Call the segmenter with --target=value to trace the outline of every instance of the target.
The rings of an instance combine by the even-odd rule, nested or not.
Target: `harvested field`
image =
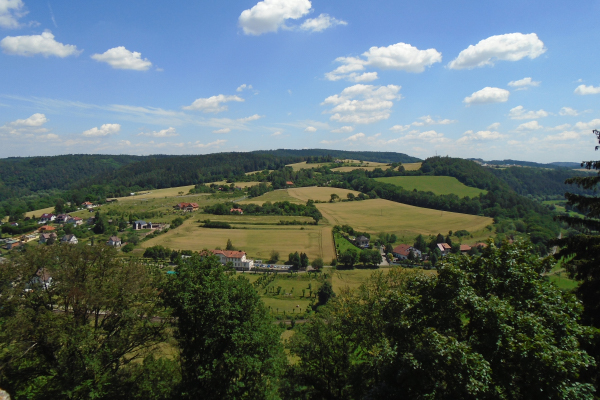
[[[331,194],[337,194],[341,199],[346,199],[348,193],[353,193],[356,197],[360,192],[356,191],[337,188],[331,187],[307,187],[287,189],[289,195],[305,202],[311,199],[317,201],[329,201],[331,197]]]
[[[406,190],[430,191],[437,195],[451,194],[455,194],[460,197],[478,197],[480,193],[487,194],[486,190],[470,187],[465,185],[453,177],[445,176],[398,176],[394,177],[389,177],[375,178],[376,181],[387,183],[402,187]]]

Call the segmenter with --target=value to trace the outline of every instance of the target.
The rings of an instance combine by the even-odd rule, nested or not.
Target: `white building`
[[[254,261],[246,258],[246,253],[242,251],[218,250],[212,250],[212,253],[219,257],[221,263],[224,265],[230,261],[236,270],[251,270],[254,266]]]

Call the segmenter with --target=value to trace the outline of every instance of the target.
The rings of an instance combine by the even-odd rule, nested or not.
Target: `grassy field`
[[[265,193],[264,195],[240,201],[241,204],[247,203],[262,204],[268,201],[272,202],[272,203],[276,202],[289,201],[290,203],[303,204],[306,202],[294,197],[290,196],[287,189],[280,189]]]
[[[285,166],[291,167],[295,171],[301,170],[304,169],[310,169],[317,168],[324,165],[328,165],[332,163],[313,163],[307,164],[306,160],[305,162],[296,163],[294,164],[289,164]]]
[[[256,181],[252,181],[254,182],[234,182],[234,186],[237,187],[246,188],[251,186],[255,186],[260,184],[260,182]],[[230,185],[230,183],[227,183],[224,179],[223,181],[213,182],[211,182],[217,185]],[[267,186],[271,186],[270,182],[266,182]],[[209,185],[211,184],[206,184]]]
[[[186,221],[178,228],[142,243],[142,249],[156,245],[162,245],[172,249],[200,251],[204,249],[225,248],[228,239],[232,240],[234,246],[248,253],[249,258],[267,260],[272,250],[279,251],[281,259],[287,259],[288,254],[294,252],[305,252],[311,260],[319,256],[326,260],[331,260],[334,256],[334,251],[331,227],[323,225],[314,226],[276,225],[267,226],[261,225],[244,225],[242,229],[210,229],[201,227],[196,217]],[[210,218],[218,220],[215,216],[203,214],[199,218]],[[262,222],[273,222],[272,217],[268,216]],[[284,218],[277,217],[277,221]]]
[[[42,209],[31,211],[25,213],[25,217],[31,217],[35,216],[39,218],[42,214],[47,213],[53,213],[54,211],[54,207],[50,207]],[[7,220],[9,219],[7,218],[6,218]]]
[[[179,196],[179,193],[187,194],[194,185],[187,185],[189,186],[176,187],[146,191],[140,192],[134,196],[129,196],[117,198],[118,201],[132,201],[144,199],[162,198]],[[187,200],[181,200],[184,201],[189,201]]]
[[[296,188],[288,189],[288,194],[304,202],[304,203],[310,199],[317,201],[329,201],[331,197],[331,194],[337,194],[341,198],[346,199],[348,194],[349,193],[353,193],[356,197],[360,192],[356,191],[330,187],[303,187],[301,188]]]
[[[394,177],[389,177],[375,178],[377,181],[391,184],[402,187],[407,190],[411,191],[415,189],[419,191],[430,191],[437,195],[450,194],[455,194],[460,197],[477,197],[481,193],[487,193],[487,191],[481,189],[469,187],[463,184],[453,177],[443,176],[398,176]]]
[[[422,163],[418,162],[419,163],[410,163],[402,164],[404,167],[406,171],[410,171],[419,170],[421,167]]]
[[[417,207],[381,199],[359,201],[321,204],[316,206],[330,223],[340,225],[347,224],[358,230],[376,234],[380,232],[395,233],[401,240],[405,238],[413,239],[419,234],[432,235],[465,229],[475,236],[471,241],[482,240],[491,234],[484,227],[493,224],[493,219],[485,217],[436,210]]]
[[[372,171],[377,168],[386,169],[386,164],[381,164],[383,165],[371,166],[346,166],[334,168],[330,169],[333,171],[344,172],[348,172],[360,169],[371,171]]]

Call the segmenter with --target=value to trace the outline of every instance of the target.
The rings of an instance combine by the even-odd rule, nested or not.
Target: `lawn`
[[[329,201],[331,198],[331,194],[337,194],[341,198],[346,200],[348,193],[353,193],[356,197],[361,192],[350,190],[331,187],[319,187],[311,186],[313,187],[292,188],[287,190],[289,195],[300,200],[304,203],[310,199],[317,201]]]
[[[482,239],[490,235],[485,226],[493,224],[493,219],[484,217],[416,207],[381,199],[373,199],[371,200],[317,204],[318,209],[331,224],[340,225],[348,224],[357,230],[377,234],[381,232],[394,233],[399,237],[399,241],[405,239],[413,240],[418,234],[429,235],[445,234],[449,231],[467,230],[473,234],[474,238],[469,240]]]
[[[280,189],[265,193],[264,195],[240,201],[241,204],[247,203],[262,204],[268,201],[273,202],[271,203],[277,202],[288,201],[291,203],[304,204],[305,202],[295,197],[290,196],[287,189]]]
[[[190,189],[194,188],[194,185],[187,185],[189,186],[176,187],[146,191],[140,192],[134,196],[129,196],[118,198],[116,198],[120,201],[133,201],[142,199],[146,199],[159,198],[180,196],[179,194],[181,191],[184,195],[188,193]],[[190,200],[181,199],[181,201],[188,201]]]
[[[287,259],[288,254],[298,251],[306,253],[311,260],[317,257],[321,257],[325,260],[331,260],[334,256],[334,251],[331,227],[323,225],[316,226],[312,225],[303,226],[289,225],[282,226],[244,225],[242,229],[210,229],[201,227],[196,218],[191,218],[178,228],[142,243],[142,248],[161,245],[178,250],[185,250],[200,251],[204,249],[225,248],[228,239],[232,240],[234,246],[246,252],[250,258],[267,260],[272,250],[279,251],[281,259]],[[265,221],[272,222],[273,218],[269,216]],[[203,214],[202,218],[211,217]]]
[[[443,176],[398,176],[394,177],[389,177],[375,178],[376,181],[387,183],[402,187],[406,190],[430,191],[437,195],[450,194],[455,194],[460,197],[478,197],[480,193],[488,193],[484,190],[470,187],[463,184],[453,177]]]
[[[34,216],[39,218],[42,214],[47,213],[53,213],[54,211],[54,207],[50,207],[42,209],[27,212],[25,213],[25,217],[30,217],[30,218]]]

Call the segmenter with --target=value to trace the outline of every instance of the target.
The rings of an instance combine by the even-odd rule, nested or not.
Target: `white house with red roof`
[[[399,259],[408,259],[411,251],[416,255],[419,259],[422,258],[422,254],[419,250],[408,244],[401,244],[395,247],[394,247],[392,252],[393,256]]]
[[[196,203],[180,203],[176,205],[175,204],[174,208],[184,211],[193,212],[191,211],[196,211],[199,209],[199,205]]]
[[[230,211],[230,213],[235,214],[233,213],[241,214],[239,215],[243,214],[243,210],[239,208],[231,208]]]
[[[446,243],[438,243],[437,246],[443,256],[449,255],[452,249],[450,245]]]
[[[44,213],[40,218],[38,224],[45,224],[49,222],[53,221],[57,218],[56,217],[54,214],[48,213]]]
[[[236,270],[249,270],[253,268],[253,260],[247,259],[247,253],[242,251],[222,250],[211,250],[212,253],[218,257],[219,257],[221,264],[225,265],[230,261]]]

